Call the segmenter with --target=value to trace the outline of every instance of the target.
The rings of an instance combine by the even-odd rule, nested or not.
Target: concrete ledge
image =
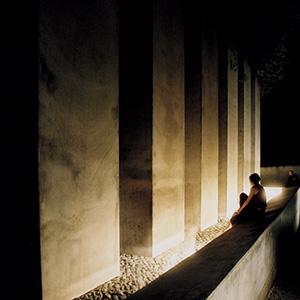
[[[295,232],[299,226],[300,191],[297,192],[297,187],[283,190],[281,195],[268,202],[268,212],[263,220],[249,222],[237,225],[232,228],[203,248],[161,276],[143,289],[133,295],[128,299],[189,299],[241,299],[245,300],[264,299],[272,284],[276,271],[278,244],[280,236]]]

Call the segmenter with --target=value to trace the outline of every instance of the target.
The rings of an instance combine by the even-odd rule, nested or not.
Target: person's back
[[[266,194],[263,186],[259,184],[261,177],[256,173],[254,173],[249,176],[250,184],[251,182],[252,186],[250,190],[249,197],[247,194],[243,193],[240,194],[240,207],[233,215],[230,220],[231,224],[236,224],[245,221],[249,220],[263,217],[264,215],[267,204],[266,203]]]
[[[249,201],[249,206],[255,211],[259,212],[264,212],[267,205],[266,197],[266,193],[263,187],[263,186],[258,183],[257,183],[251,187],[251,190],[253,190],[253,194],[254,194],[250,202]]]

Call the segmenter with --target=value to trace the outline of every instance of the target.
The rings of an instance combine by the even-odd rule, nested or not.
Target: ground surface
[[[111,299],[115,300],[122,299],[126,299],[127,297],[148,284],[187,257],[196,251],[200,249],[226,231],[229,227],[229,221],[223,221],[200,232],[197,235],[194,242],[185,242],[154,258],[122,254],[120,258],[121,275],[108,282],[99,286],[74,300],[90,300]]]

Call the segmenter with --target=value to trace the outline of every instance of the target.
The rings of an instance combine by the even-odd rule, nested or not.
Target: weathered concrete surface
[[[297,233],[292,235],[285,235],[281,237],[281,242],[279,246],[279,251],[278,266],[274,284],[271,289],[266,300],[276,300],[280,299],[291,300],[300,299],[300,295],[299,278],[300,277],[296,275],[299,273],[300,265],[299,252],[300,254],[300,230],[298,229]]]
[[[238,203],[238,195],[237,191],[238,183],[238,90],[237,57],[237,52],[231,48],[227,47],[226,42],[220,50],[221,55],[219,61],[219,145],[219,204],[218,209],[219,217],[224,218],[232,215],[233,211],[236,210]]]
[[[219,129],[218,112],[218,50],[217,35],[215,31],[209,28],[208,24],[203,24],[202,33],[202,105],[201,109],[202,113],[201,124],[201,139],[202,143],[201,152],[201,210],[200,227],[203,229],[211,225],[216,223],[218,216],[218,162],[219,156],[218,133]]]
[[[227,126],[228,130],[227,137],[228,142],[227,149],[227,192],[227,201],[226,216],[229,217],[235,211],[238,204],[238,60],[237,51],[232,48],[228,48],[228,104],[227,119],[228,117]]]
[[[244,148],[243,146],[244,155],[243,170],[244,174],[243,179],[244,180],[243,187],[243,191],[248,192],[250,188],[249,176],[252,172],[251,167],[251,128],[252,130],[251,119],[252,112],[251,109],[251,71],[250,67],[246,61],[244,61],[244,117],[243,121],[244,123],[243,128]]]
[[[240,192],[244,190],[244,60],[241,54],[239,52],[238,55],[238,191]]]
[[[272,283],[276,271],[277,243],[279,236],[288,232],[294,232],[299,226],[300,191],[295,195],[297,189],[292,188],[287,190],[281,195],[279,211],[275,212],[269,212],[264,219],[245,223],[235,226],[194,254],[164,274],[144,288],[133,295],[128,299],[186,299],[190,300],[197,299],[264,299]]]
[[[63,300],[75,297],[118,274],[119,270],[119,223],[118,168],[118,67],[117,8],[116,1],[93,1],[88,4],[74,2],[42,1],[40,5],[40,92],[39,131],[40,137],[39,152],[40,223],[43,299],[48,300]]]
[[[219,145],[218,176],[218,217],[222,219],[226,216],[227,202],[227,170],[228,148],[228,82],[228,47],[227,42],[220,37],[218,42],[219,46],[219,59],[218,64],[219,68],[218,89],[219,101],[218,106],[219,132],[218,141]]]
[[[184,61],[183,18],[179,0],[154,0],[154,17],[153,24],[154,28],[153,37],[153,100],[153,161],[152,163],[153,185],[153,256],[157,255],[180,242],[184,240],[184,135]]]
[[[284,191],[281,196],[277,198],[277,203],[281,203],[281,208],[285,204],[287,205],[279,215],[260,236],[253,245],[207,299],[243,299],[248,300],[256,299],[261,300],[265,299],[272,285],[276,273],[278,254],[278,246],[282,235],[294,233],[298,230],[299,226],[300,196],[300,191],[295,194],[296,188],[291,188]],[[272,200],[268,205],[272,206]]]
[[[133,254],[148,256],[155,256],[184,240],[184,66],[183,23],[179,1],[158,1],[154,0],[152,8],[152,2],[121,5],[121,45],[120,49],[121,81],[120,95],[121,109],[120,116],[121,168],[121,247],[123,252]],[[137,82],[128,76],[127,69],[137,74]],[[144,34],[138,37],[140,49],[136,53],[136,40],[141,28]]]
[[[201,176],[201,37],[201,22],[196,10],[191,7],[185,20],[185,239],[194,238],[196,233],[199,229],[200,225],[200,206],[201,192],[200,188]]]
[[[286,182],[288,178],[288,170],[293,170],[300,178],[300,166],[280,166],[276,167],[262,167],[261,170],[261,175],[262,181],[261,181],[264,186],[276,187],[280,187],[285,186]]]
[[[256,173],[260,173],[260,86],[257,78],[254,73],[255,72],[251,72],[251,173],[256,172]]]
[[[255,124],[255,137],[254,141],[255,145],[254,156],[255,154],[254,163],[254,172],[259,173],[260,173],[261,163],[261,89],[260,84],[256,76],[255,78],[255,116],[254,120]]]
[[[120,96],[119,100],[120,108],[119,116],[120,126],[119,134],[120,144],[120,234],[121,252],[148,256],[152,256],[152,123],[152,66],[153,62],[152,25],[152,1],[145,3],[134,1],[126,2],[120,1],[120,32],[119,36],[120,46]],[[134,78],[128,74],[138,74]],[[143,31],[143,35],[138,34]]]

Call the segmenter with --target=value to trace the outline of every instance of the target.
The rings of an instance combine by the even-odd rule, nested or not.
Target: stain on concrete
[[[60,144],[53,140],[51,140],[45,137],[41,136],[40,139],[40,144],[42,149],[47,149],[46,152],[47,150],[48,159],[61,166],[66,167],[70,171],[72,175],[72,179],[75,181],[77,180],[81,172],[81,168],[77,165],[79,164],[75,159],[73,154],[69,151],[63,148]]]
[[[39,59],[39,67],[40,71],[39,76],[40,76],[40,80],[46,84],[48,91],[50,94],[54,94],[54,93],[57,89],[57,80],[54,74],[49,67],[43,55],[41,55]]]

